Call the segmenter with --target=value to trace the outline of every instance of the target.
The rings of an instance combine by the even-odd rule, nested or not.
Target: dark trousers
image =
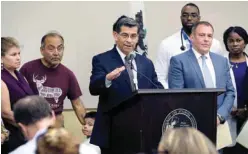
[[[110,150],[108,148],[104,148],[100,147],[101,151],[101,154],[111,154]]]
[[[3,154],[7,154],[11,152],[20,146],[26,143],[27,142],[23,139],[25,138],[21,138],[15,133],[16,134],[11,134],[10,132],[9,140],[4,142],[4,143],[1,147],[1,153]]]
[[[223,154],[248,154],[248,149],[247,149],[238,143],[235,143],[237,144],[233,147],[228,147],[224,148]]]

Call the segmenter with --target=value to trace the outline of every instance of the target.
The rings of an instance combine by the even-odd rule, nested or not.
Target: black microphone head
[[[135,60],[136,54],[135,52],[130,52],[127,56],[127,60],[130,61],[132,61],[134,58]]]
[[[183,45],[179,48],[183,51],[185,50],[185,46]]]

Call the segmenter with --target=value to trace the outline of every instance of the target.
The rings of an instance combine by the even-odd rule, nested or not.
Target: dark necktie
[[[127,61],[127,55],[125,58],[125,63],[126,69],[129,75],[130,81],[132,91],[133,93],[136,89],[134,82],[134,77],[133,72],[131,68],[131,64],[132,66],[131,61],[130,63],[128,59]]]

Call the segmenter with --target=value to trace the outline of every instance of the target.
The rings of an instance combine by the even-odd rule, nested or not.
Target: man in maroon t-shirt
[[[83,118],[85,114],[85,108],[81,102],[80,97],[82,94],[77,80],[73,72],[67,68],[67,67],[60,63],[62,59],[64,50],[64,39],[60,34],[55,32],[51,32],[43,36],[41,40],[41,45],[40,50],[43,58],[34,60],[29,62],[25,63],[19,71],[25,76],[29,83],[31,88],[36,94],[41,96],[45,98],[49,102],[51,107],[54,111],[56,115],[56,126],[64,126],[64,119],[62,114],[63,110],[64,100],[66,96],[70,99],[74,110],[80,123],[84,125],[84,120]]]

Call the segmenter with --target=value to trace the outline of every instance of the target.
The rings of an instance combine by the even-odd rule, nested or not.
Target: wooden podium
[[[207,136],[216,144],[216,128],[217,106],[217,96],[224,92],[226,89],[143,89],[137,91],[129,98],[125,100],[118,106],[109,111],[112,118],[111,121],[110,145],[111,153],[116,154],[135,154],[140,152],[151,153],[157,149],[162,134],[167,128],[180,127],[195,127]]]

